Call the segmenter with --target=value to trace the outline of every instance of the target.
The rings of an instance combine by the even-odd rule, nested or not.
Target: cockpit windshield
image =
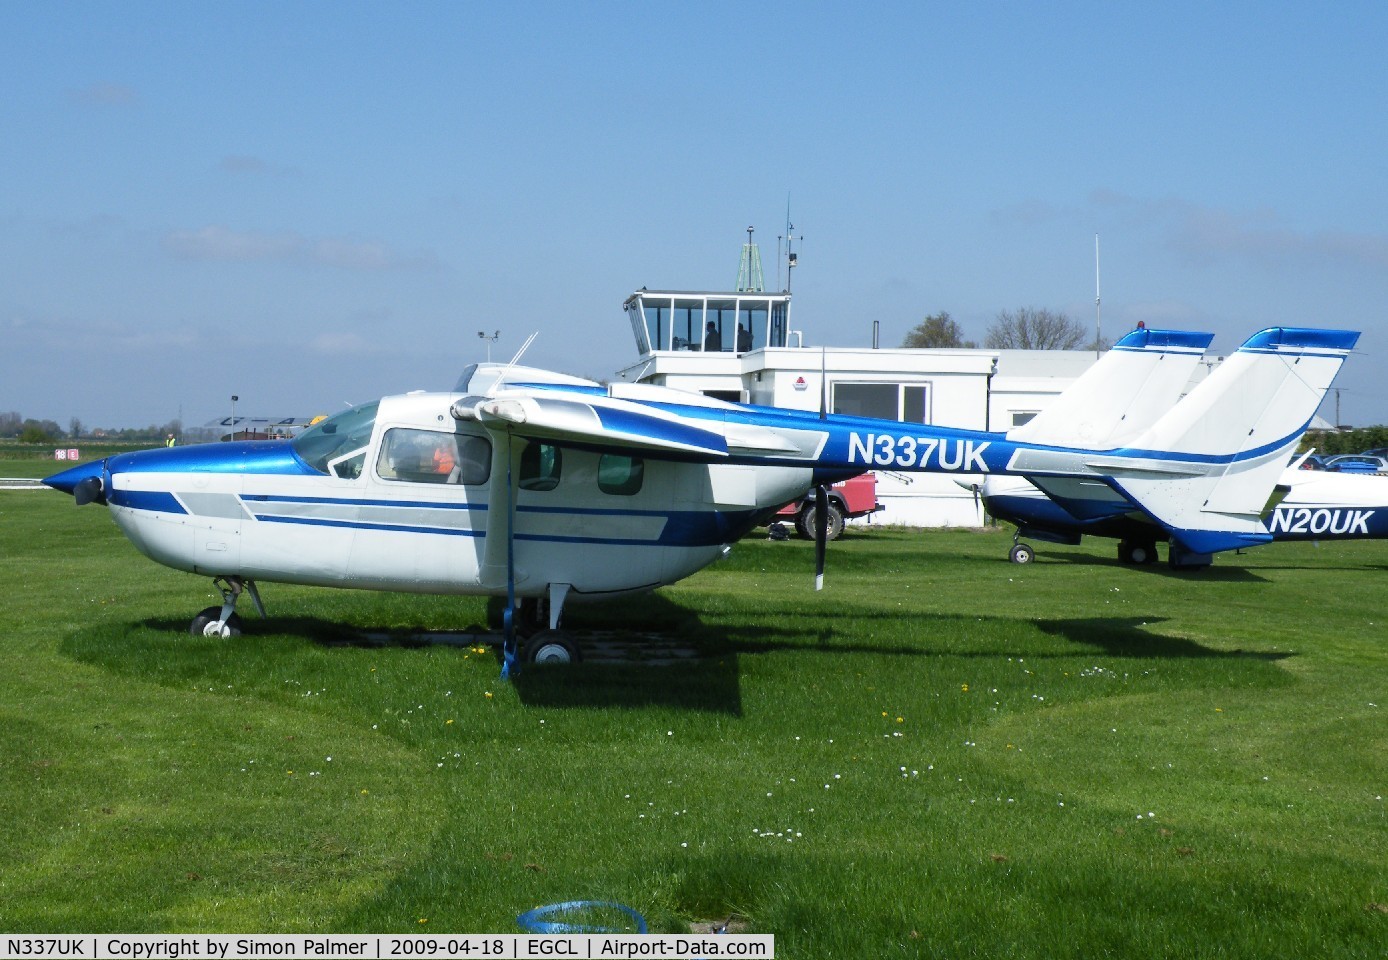
[[[341,412],[309,428],[291,442],[296,452],[311,468],[326,474],[349,479],[360,475],[376,418],[378,402],[372,401]]]

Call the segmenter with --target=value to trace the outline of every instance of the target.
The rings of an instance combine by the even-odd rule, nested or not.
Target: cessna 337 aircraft
[[[1212,336],[1205,334],[1140,329],[1122,339],[1057,401],[1027,424],[1008,433],[1010,439],[1026,439],[1028,431],[1055,432],[1068,423],[1084,422],[1089,442],[1104,446],[1121,444],[1135,436],[1178,401]],[[1118,539],[1118,559],[1129,564],[1151,564],[1157,559],[1156,542],[1171,539],[1168,561],[1174,569],[1197,569],[1210,565],[1210,554],[1189,552],[1170,532],[1108,486],[1081,481],[1064,491],[1065,481],[990,475],[978,490],[990,515],[1018,526],[1010,558],[1014,563],[1030,563],[1035,553],[1022,537],[1077,546],[1084,535]],[[1381,477],[1300,470],[1295,462],[1281,476],[1264,518],[1271,540],[1388,538],[1388,481]]]
[[[597,383],[530,368],[486,364],[467,368],[453,393],[414,393],[360,405],[321,422],[293,440],[214,444],[126,453],[75,467],[45,480],[82,503],[105,503],[128,538],[147,556],[168,566],[213,577],[225,600],[194,618],[194,633],[229,635],[240,629],[234,607],[244,589],[264,616],[255,581],[507,597],[503,676],[518,670],[520,651],[513,618],[521,600],[538,621],[547,604],[548,626],[525,644],[530,660],[572,659],[576,648],[558,630],[565,601],[646,591],[684,578],[722,556],[734,541],[806,491],[879,467],[900,471],[1007,474],[1105,484],[1146,513],[1193,551],[1207,552],[1266,541],[1260,514],[1284,463],[1359,334],[1351,332],[1273,327],[1257,335],[1178,405],[1123,447],[1094,447],[1066,423],[1025,437],[735,404],[655,386]]]

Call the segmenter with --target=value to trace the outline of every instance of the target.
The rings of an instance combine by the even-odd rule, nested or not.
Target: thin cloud
[[[257,157],[246,155],[230,155],[223,158],[219,165],[223,171],[234,174],[253,174],[265,172],[267,168],[266,162]]]
[[[1185,254],[1196,256],[1231,256],[1247,258],[1275,267],[1310,261],[1332,266],[1339,265],[1380,269],[1388,266],[1388,235],[1338,231],[1297,231],[1281,224],[1276,216],[1268,212],[1249,214],[1191,208],[1183,215],[1172,236],[1173,246]]]
[[[77,318],[58,315],[34,316],[23,315],[9,317],[3,325],[6,337],[14,348],[34,347],[60,355],[66,353],[95,353],[103,355],[130,354],[149,356],[168,350],[194,349],[207,342],[207,332],[183,323],[173,328],[158,328],[142,324],[134,325],[103,317],[91,318]]]
[[[224,156],[217,166],[222,172],[235,177],[265,177],[284,178],[297,177],[301,175],[297,168],[276,165],[254,155],[235,154]]]
[[[310,352],[330,356],[368,356],[379,355],[394,352],[386,347],[372,342],[354,332],[325,332],[311,339],[307,345]]]
[[[252,263],[277,263],[298,266],[323,266],[355,272],[376,272],[400,269],[432,269],[437,267],[437,259],[430,255],[403,258],[383,243],[342,238],[308,238],[294,232],[264,233],[232,230],[222,226],[213,225],[190,231],[175,231],[165,236],[162,243],[165,250],[180,259],[209,262]]]
[[[97,83],[85,88],[68,90],[67,94],[70,99],[80,104],[98,107],[119,107],[132,106],[138,102],[138,95],[133,88],[121,84],[109,83]]]
[[[1069,228],[1082,225],[1102,231],[1119,227],[1124,233],[1144,228],[1153,229],[1169,248],[1196,263],[1233,258],[1248,260],[1277,271],[1311,265],[1380,270],[1388,266],[1388,234],[1298,230],[1286,224],[1274,209],[1240,210],[1201,206],[1177,198],[1145,199],[1107,189],[1097,189],[1082,202],[1059,206],[1031,199],[992,211],[991,220],[999,226],[1062,224]]]

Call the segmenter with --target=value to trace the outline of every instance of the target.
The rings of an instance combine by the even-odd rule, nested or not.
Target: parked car
[[[1364,473],[1388,473],[1388,459],[1379,456],[1360,454],[1348,454],[1329,458],[1326,462],[1325,467],[1329,471]]]
[[[870,515],[883,509],[876,497],[876,476],[871,473],[866,473],[834,485],[828,491],[826,540],[836,540],[843,532],[845,518],[855,518]],[[815,529],[815,497],[813,493],[804,498],[786,505],[779,510],[775,519],[793,519],[797,531],[803,538],[814,539]]]
[[[1314,453],[1306,456],[1303,460],[1300,454],[1294,454],[1291,460],[1291,465],[1296,465],[1300,460],[1299,469],[1306,470],[1322,470],[1326,469],[1325,462],[1327,458],[1323,455]]]

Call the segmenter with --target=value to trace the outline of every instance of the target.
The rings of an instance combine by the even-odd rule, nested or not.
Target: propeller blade
[[[81,506],[94,502],[105,503],[102,480],[99,476],[91,476],[77,483],[73,489],[74,498],[76,505]]]
[[[828,493],[825,485],[819,484],[816,489],[814,522],[815,530],[815,590],[820,591],[823,587],[827,538],[828,516]]]

